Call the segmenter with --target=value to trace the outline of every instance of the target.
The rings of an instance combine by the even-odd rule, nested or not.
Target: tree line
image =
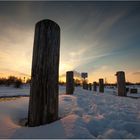
[[[28,78],[25,82],[25,77],[23,81],[22,79],[15,76],[10,76],[7,78],[0,78],[0,85],[10,86],[14,86],[15,88],[19,88],[25,83],[29,83],[32,81],[29,79]]]
[[[31,79],[29,78],[25,80],[25,77],[22,81],[22,79],[15,76],[10,76],[7,78],[0,78],[0,85],[2,85],[11,86],[11,85],[15,87],[15,88],[19,88],[24,84],[30,84],[31,83]],[[78,79],[75,78],[74,81],[74,85],[77,86],[81,86],[83,82],[82,80]],[[117,86],[117,84],[115,83],[105,83],[105,86]],[[134,84],[139,85],[140,85],[140,83],[138,83],[126,82],[126,85],[136,85]],[[63,81],[59,81],[59,85],[64,85],[65,87],[66,83],[66,82]],[[99,84],[97,81],[97,86],[99,86]],[[88,83],[88,81],[85,82]]]

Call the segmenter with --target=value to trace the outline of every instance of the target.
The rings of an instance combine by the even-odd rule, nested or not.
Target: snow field
[[[80,138],[78,139],[85,138],[102,138],[106,139],[117,138],[123,139],[122,138],[128,139],[126,138],[140,138],[140,109],[139,111],[140,105],[140,99],[134,99],[126,97],[121,97],[115,96],[113,92],[109,89],[104,93],[93,93],[93,91],[88,91],[83,89],[79,87],[75,88],[74,95],[65,95],[65,87],[61,87],[59,92],[64,93],[59,95],[59,115],[61,119],[53,123],[36,127],[24,127],[19,125],[19,120],[24,119],[22,118],[27,118],[28,110],[28,97],[23,97],[16,100],[8,101],[4,102],[0,102],[0,138]]]

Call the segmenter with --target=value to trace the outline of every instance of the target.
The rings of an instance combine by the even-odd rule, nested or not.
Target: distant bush
[[[7,86],[14,85],[15,88],[20,88],[22,84],[23,84],[21,79],[14,76],[10,76],[7,78],[0,78],[0,85],[6,85]]]
[[[59,81],[59,85],[62,85],[63,86],[67,84],[63,81]]]
[[[31,83],[31,79],[28,78],[26,81],[26,84],[30,84]]]
[[[7,80],[6,78],[0,78],[0,85],[5,85]]]
[[[12,85],[16,82],[17,78],[14,76],[9,76],[6,82],[7,87],[8,86]]]
[[[74,79],[74,82],[75,86],[80,86],[82,83],[82,81],[78,79]]]
[[[20,79],[16,79],[16,81],[14,83],[14,87],[16,88],[20,88],[22,84],[22,80]]]

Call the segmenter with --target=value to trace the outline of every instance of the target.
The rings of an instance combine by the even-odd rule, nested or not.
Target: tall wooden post
[[[119,71],[116,73],[117,79],[117,84],[118,92],[118,96],[126,96],[126,90],[125,77],[125,73],[123,71]]]
[[[95,82],[93,82],[93,91],[97,91],[97,83]]]
[[[83,82],[82,86],[84,90],[85,88],[85,84]]]
[[[92,85],[93,84],[89,83],[89,88],[90,92],[92,89]]]
[[[71,94],[69,95],[73,94],[74,90],[74,76],[73,78],[74,74],[73,71],[68,71],[66,74],[66,94]]]
[[[99,79],[99,92],[102,92],[103,94],[104,90],[104,80],[103,79]]]
[[[58,87],[59,67],[59,60],[60,40],[60,27],[54,22],[50,20],[42,20],[37,23],[35,27],[34,45],[33,50],[32,69],[31,80],[30,97],[29,104],[28,121],[28,125],[31,126],[36,126],[52,122],[58,119]]]
[[[88,83],[85,84],[85,89],[88,90],[89,86],[88,87]]]
[[[85,79],[83,82],[83,89],[87,89],[87,85],[86,87],[87,84],[87,81]]]

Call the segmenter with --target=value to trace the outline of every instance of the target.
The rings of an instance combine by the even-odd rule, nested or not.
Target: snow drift
[[[88,91],[78,87],[75,90],[74,95],[70,95],[60,94],[59,97],[59,115],[61,119],[53,123],[36,127],[25,127],[20,125],[19,122],[22,119],[27,118],[28,111],[28,107],[29,97],[22,97],[15,100],[0,102],[0,138],[80,138],[104,138],[108,139],[115,138],[140,138],[140,132],[139,134],[140,126],[140,99],[136,99],[125,97],[119,97],[115,95],[113,91],[110,90],[104,93],[93,93],[93,91]],[[63,94],[64,92],[64,88],[62,88]],[[5,91],[6,93],[6,88]]]

